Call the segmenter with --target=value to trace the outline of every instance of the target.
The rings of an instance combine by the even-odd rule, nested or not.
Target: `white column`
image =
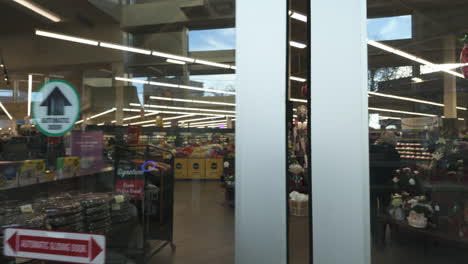
[[[368,149],[367,55],[366,36],[366,0],[311,0],[311,6],[311,88],[311,136],[312,170],[313,259],[314,264],[370,263],[369,184]]]
[[[444,116],[447,118],[457,118],[457,100],[456,81],[456,77],[453,75],[444,73]],[[444,63],[457,63],[456,55],[455,51],[456,47],[456,39],[455,35],[449,35],[444,38],[443,42],[444,48]]]
[[[113,77],[112,78],[113,88],[114,86],[116,91],[115,98],[115,105],[116,109],[115,114],[116,125],[120,125],[119,126],[123,125],[124,112],[123,111],[125,101],[124,94],[124,82],[116,81],[115,78],[117,76],[123,76],[124,74],[124,67],[123,63],[118,62],[120,63],[113,63],[112,66]],[[130,82],[129,85],[133,85]]]
[[[285,110],[286,102],[286,77],[287,71],[286,50],[287,1],[255,0],[236,0],[237,41],[236,58],[237,73],[236,142],[236,252],[236,264],[286,264],[286,257],[286,132]]]

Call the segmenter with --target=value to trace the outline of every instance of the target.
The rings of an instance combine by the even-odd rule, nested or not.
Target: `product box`
[[[57,177],[60,179],[70,178],[79,176],[80,174],[80,157],[59,157],[61,158],[57,158]]]
[[[193,159],[188,159],[188,178],[192,179],[196,179],[200,180],[205,179],[205,159],[197,158],[191,158]]]
[[[0,190],[3,190],[18,187],[18,173],[20,165],[20,163],[10,162],[0,162]]]
[[[219,180],[221,177],[223,173],[223,159],[219,158],[209,158],[204,162],[206,162],[205,166],[206,174],[205,178],[208,179],[214,179]]]
[[[185,158],[176,158],[174,162],[174,174],[176,179],[189,179],[188,170],[188,160]]]
[[[19,185],[22,186],[30,185],[38,183],[45,182],[53,180],[50,176],[51,174],[45,174],[46,166],[45,160],[27,160],[23,162],[23,163],[20,169],[19,178]]]

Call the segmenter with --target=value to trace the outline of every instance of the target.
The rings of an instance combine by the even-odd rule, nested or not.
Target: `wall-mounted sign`
[[[33,259],[88,264],[104,264],[105,260],[106,238],[102,235],[80,233],[74,233],[26,229],[21,229],[9,228],[5,230],[3,247],[4,247],[4,256]]]
[[[36,93],[32,106],[32,115],[33,121],[40,130],[43,133],[49,136],[62,136],[72,129],[80,114],[80,98],[77,92],[71,84],[62,80],[51,80],[43,85]]]

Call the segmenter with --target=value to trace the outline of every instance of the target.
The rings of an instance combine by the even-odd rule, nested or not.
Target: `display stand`
[[[120,177],[118,171],[122,164],[133,164],[136,169],[140,169],[145,172],[141,175],[137,175],[129,182],[142,181],[144,188],[142,197],[135,197],[134,204],[136,205],[138,214],[138,223],[142,228],[141,247],[131,253],[137,256],[138,263],[145,263],[167,246],[170,245],[172,250],[176,248],[173,242],[173,218],[174,196],[174,173],[172,168],[166,171],[160,170],[155,170],[144,168],[145,164],[152,164],[160,162],[165,162],[173,165],[174,157],[170,151],[151,145],[128,145],[126,146],[115,146],[115,185]],[[169,160],[163,159],[169,155]]]

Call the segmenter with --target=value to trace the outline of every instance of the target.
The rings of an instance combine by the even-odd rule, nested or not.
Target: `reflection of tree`
[[[412,68],[409,66],[403,66],[401,67],[397,67],[375,68],[368,70],[368,87],[369,91],[378,91],[380,82],[385,82],[402,78],[412,77]]]
[[[235,88],[234,85],[230,84],[225,85],[227,86],[222,87],[210,86],[209,89],[219,90],[231,92],[235,92]],[[205,92],[205,96],[217,96],[221,95],[219,93]]]

